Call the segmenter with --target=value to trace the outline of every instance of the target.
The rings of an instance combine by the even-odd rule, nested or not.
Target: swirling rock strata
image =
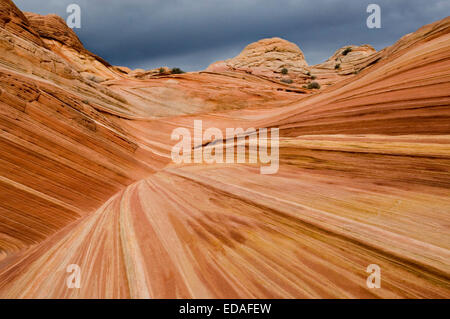
[[[23,22],[0,28],[0,256],[0,298],[450,298],[450,207],[449,200],[450,181],[450,17],[428,25],[384,50],[353,59],[352,67],[360,71],[345,77],[316,94],[262,76],[230,70],[138,78],[125,69],[78,64],[71,46],[58,40],[42,39],[37,32],[26,30],[31,25],[13,8]],[[280,171],[274,175],[259,175],[259,165],[233,164],[174,165],[171,161],[172,130],[181,127],[193,131],[193,120],[202,120],[204,128],[251,127],[280,127]],[[382,276],[381,289],[367,288],[367,265],[379,264]],[[80,289],[67,288],[67,267],[73,263],[81,267]],[[83,76],[83,67],[99,76],[104,70],[114,75],[99,82]]]

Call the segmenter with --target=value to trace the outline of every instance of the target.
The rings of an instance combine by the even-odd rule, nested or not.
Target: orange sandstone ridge
[[[77,37],[56,17],[21,13],[11,1],[1,1],[0,12],[0,298],[450,298],[450,192],[450,17],[425,26],[378,53],[369,46],[355,47],[344,55],[345,46],[324,63],[308,67],[299,48],[282,39],[264,40],[250,46],[236,58],[212,66],[206,71],[176,75],[111,66],[85,49]],[[280,131],[280,171],[274,175],[261,175],[253,164],[174,165],[170,159],[172,130],[180,126],[192,131],[194,120],[202,120],[204,127],[278,127]],[[382,268],[382,288],[368,289],[366,267],[374,263]],[[71,264],[81,266],[81,289],[67,289],[67,267]],[[322,85],[321,91],[302,88],[313,74]],[[280,68],[289,68],[294,83],[284,83]],[[340,70],[332,65],[339,60]]]
[[[0,27],[5,30],[23,38],[38,45],[44,46],[42,40],[37,33],[31,26],[29,22],[22,12],[19,10],[11,0],[2,0],[0,3]]]

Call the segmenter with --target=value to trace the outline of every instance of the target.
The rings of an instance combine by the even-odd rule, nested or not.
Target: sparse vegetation
[[[307,76],[311,76],[311,74],[309,70],[306,74]]]
[[[165,73],[165,69],[166,68],[162,67],[159,69],[159,73],[161,74]]]
[[[312,75],[311,78],[313,80],[317,79],[318,78],[314,75]]]
[[[293,80],[291,79],[282,79],[281,82],[288,84],[292,84],[293,82]]]
[[[310,89],[320,89],[321,87],[319,83],[317,82],[312,82],[308,84],[307,88]]]
[[[289,73],[287,72],[289,72],[287,68],[283,68],[281,71],[282,74],[285,75]]]
[[[185,73],[184,71],[177,67],[173,68],[171,70],[172,75],[173,74],[181,74]]]
[[[104,81],[104,79],[100,77],[96,76],[92,74],[91,74],[87,76],[87,79],[96,83],[100,83]]]
[[[339,63],[335,65],[335,69],[337,70],[340,69],[341,65],[340,63]]]
[[[346,56],[348,53],[352,52],[353,49],[350,47],[348,47],[343,51],[342,55]]]

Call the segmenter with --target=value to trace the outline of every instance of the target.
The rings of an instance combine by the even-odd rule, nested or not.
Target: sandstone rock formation
[[[74,31],[68,27],[63,19],[56,15],[52,14],[44,16],[32,13],[25,12],[25,15],[33,29],[36,30],[43,41],[51,50],[59,55],[74,66],[76,70],[80,72],[87,79],[97,82],[101,82],[107,79],[112,79],[117,76],[109,63],[100,57],[92,53],[85,48]]]
[[[41,39],[35,30],[31,27],[29,22],[25,16],[15,5],[11,0],[2,0],[0,3],[0,28],[1,28],[34,43],[35,44],[43,46],[44,45]]]
[[[308,65],[303,54],[303,53],[297,45],[281,38],[272,38],[268,39],[263,39],[247,46],[239,55],[232,59],[215,63],[208,67],[206,71],[215,72],[230,70],[235,70],[242,71],[257,75],[265,76],[271,78],[283,79],[288,77],[282,74],[282,69],[286,69],[294,78],[300,74],[306,74]]]
[[[368,45],[357,46],[353,45],[349,45],[339,49],[325,62],[311,67],[310,72],[323,87],[333,85],[347,76],[355,74],[360,71],[359,65],[368,59],[367,58],[375,54],[376,50],[372,46]]]
[[[298,72],[303,70],[307,65],[303,53],[298,46],[290,42],[280,38],[273,38],[269,39],[264,39],[249,45],[236,57],[230,60],[226,61],[227,66],[238,69],[253,68],[259,68],[268,69],[274,72],[280,72],[284,68],[292,68],[293,70]]]
[[[359,65],[367,60],[367,58],[375,54],[376,50],[369,45],[364,45],[360,46],[350,45],[337,50],[326,62],[312,66],[308,66],[302,51],[297,45],[286,40],[278,38],[264,39],[249,45],[236,57],[229,60],[216,62],[208,67],[206,71],[218,73],[229,71],[233,71],[244,72],[289,84],[300,85],[304,85],[315,81],[322,85],[323,88],[334,84],[348,76],[357,73],[360,69]]]
[[[21,18],[13,24],[0,26],[0,252],[0,298],[420,298],[450,298],[450,271],[449,205],[450,174],[450,17],[424,27],[377,53],[367,46],[355,47],[343,57],[341,49],[334,55],[345,64],[326,89],[313,92],[278,81],[279,61],[252,61],[247,72],[234,67],[177,75],[148,75],[122,67],[111,67],[56,35],[42,37],[9,1],[0,10]],[[254,164],[202,164],[176,165],[171,161],[172,131],[177,128],[193,129],[193,120],[202,120],[204,129],[278,127],[280,131],[280,171],[275,175],[262,175]],[[382,267],[382,288],[368,289],[366,267],[373,263]],[[81,289],[67,289],[67,266],[71,264],[81,266]],[[289,45],[289,63],[300,73],[310,70],[298,50]],[[83,71],[106,77],[97,83],[84,76]],[[272,75],[253,74],[253,68],[268,67]],[[247,61],[259,50],[246,52]],[[284,55],[272,46],[274,56]],[[347,67],[358,72],[342,74]],[[80,56],[91,57],[81,64]]]
[[[339,71],[351,74],[355,71],[355,65],[357,65],[359,60],[364,59],[373,54],[377,52],[372,46],[368,45],[358,46],[350,45],[339,49],[325,62],[314,66],[316,68],[326,68],[332,70],[337,70],[336,65],[339,65]]]

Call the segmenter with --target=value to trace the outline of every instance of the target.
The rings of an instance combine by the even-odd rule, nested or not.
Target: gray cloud
[[[138,67],[148,69],[164,65],[181,67],[189,71],[204,69],[212,62],[232,57],[237,54],[248,44],[262,38],[278,36],[296,43],[304,52],[308,62],[312,64],[320,63],[333,54],[336,49],[351,44],[371,44],[378,50],[392,44],[403,35],[414,31],[423,25],[446,17],[450,11],[450,1],[446,0],[338,0],[155,0],[46,0],[13,0],[20,9],[45,14],[54,13],[67,18],[66,8],[69,3],[78,3],[82,9],[82,28],[75,30],[86,47],[115,65],[124,65],[134,68]],[[367,15],[366,10],[368,4],[375,2],[382,7],[382,29],[367,29],[366,24]]]

